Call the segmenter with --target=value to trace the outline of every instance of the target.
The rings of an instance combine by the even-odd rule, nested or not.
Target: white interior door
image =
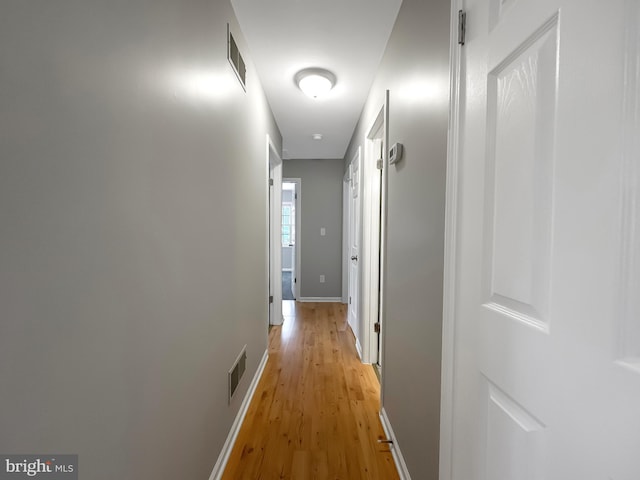
[[[454,321],[454,328],[445,328],[453,343],[453,356],[444,359],[444,379],[452,368],[452,405],[442,404],[453,411],[443,426],[444,480],[636,480],[640,478],[640,109],[640,3],[636,0],[466,0],[467,38],[461,52],[460,122],[456,209],[452,214],[455,228],[453,307],[445,321]]]
[[[291,289],[291,293],[295,300],[296,296],[295,286],[296,282],[296,245],[294,244],[291,249],[291,264],[292,268],[291,275],[291,280],[290,285]]]
[[[297,249],[297,245],[300,237],[299,233],[300,233],[298,225],[298,214],[299,210],[298,199],[299,194],[298,189],[299,183],[294,183],[293,200],[294,208],[292,217],[293,219],[293,244],[291,250],[291,266],[292,270],[291,277],[291,293],[294,298],[297,298],[296,290],[297,276],[296,261]]]
[[[348,320],[356,338],[359,338],[359,319],[358,315],[359,293],[359,263],[361,231],[361,214],[360,201],[361,197],[360,193],[361,185],[361,165],[360,150],[350,165],[350,194],[349,217],[350,221],[349,228],[349,287]]]

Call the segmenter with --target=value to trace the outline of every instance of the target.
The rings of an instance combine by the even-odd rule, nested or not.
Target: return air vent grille
[[[228,50],[228,59],[234,71],[244,90],[246,91],[246,68],[245,63],[240,53],[236,42],[232,34],[231,35],[229,24],[227,24]]]
[[[240,354],[234,363],[228,375],[229,377],[229,404],[236,390],[245,371],[246,367],[246,344],[242,350]]]

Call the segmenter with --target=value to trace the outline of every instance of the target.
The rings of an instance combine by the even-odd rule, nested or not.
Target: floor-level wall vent
[[[229,403],[230,403],[235,392],[245,371],[246,367],[246,345],[245,345],[233,365],[228,374],[229,380]]]

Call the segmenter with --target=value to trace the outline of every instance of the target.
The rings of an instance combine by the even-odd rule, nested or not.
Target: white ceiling
[[[343,158],[367,96],[397,15],[402,0],[231,0],[250,50],[250,55],[255,65],[283,137],[283,159],[314,159]],[[336,86],[326,97],[314,100],[304,95],[294,83],[294,76],[299,70],[310,67],[326,68],[337,76]],[[311,139],[316,132],[324,135],[321,141]]]

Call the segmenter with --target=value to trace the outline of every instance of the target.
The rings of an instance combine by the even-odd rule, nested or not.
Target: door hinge
[[[376,162],[376,167],[378,170],[382,170],[383,168],[383,159],[378,159]]]
[[[294,278],[294,283],[297,283],[297,278]]]
[[[349,299],[349,303],[350,305],[352,301],[352,297],[350,295]]]
[[[271,178],[269,178],[269,186],[273,186],[274,184],[274,180]]]
[[[270,304],[274,302],[274,298],[273,295],[270,295],[269,298],[269,302]]]
[[[465,45],[466,31],[466,12],[462,10],[459,10],[458,17],[459,22],[458,29],[458,45]]]
[[[374,325],[374,332],[376,333],[380,333],[380,323],[378,322],[377,321]]]
[[[295,195],[294,193],[294,199],[297,200],[298,198],[297,192]]]

